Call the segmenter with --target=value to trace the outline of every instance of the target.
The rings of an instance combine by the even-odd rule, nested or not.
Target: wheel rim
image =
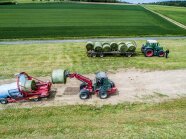
[[[86,99],[87,98],[87,94],[86,93],[82,93],[81,96],[82,99]]]
[[[101,93],[101,98],[107,98],[107,93]]]
[[[92,57],[96,57],[96,54],[93,54]]]
[[[154,56],[153,55],[153,51],[151,50],[147,50],[146,55],[148,57]]]

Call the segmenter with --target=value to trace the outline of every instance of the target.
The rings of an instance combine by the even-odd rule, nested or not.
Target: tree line
[[[160,2],[150,3],[156,5],[160,5],[173,6],[186,7],[186,1],[184,0],[180,1],[182,0],[178,1],[168,1]]]

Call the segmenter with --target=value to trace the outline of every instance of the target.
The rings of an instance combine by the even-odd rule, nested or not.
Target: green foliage
[[[178,7],[164,6],[150,5],[146,5],[146,7],[150,9],[160,13],[179,22],[185,25],[186,25],[186,18],[184,18],[186,14],[186,8],[182,7]]]
[[[70,71],[74,71],[85,74],[88,73],[94,73],[97,71],[109,71],[107,70],[115,71],[116,69],[123,68],[127,69],[130,68],[154,70],[181,69],[186,68],[186,39],[184,40],[161,40],[160,44],[165,50],[168,49],[170,50],[170,54],[168,59],[164,58],[154,57],[150,58],[146,58],[140,51],[142,44],[146,41],[137,41],[137,55],[130,58],[120,56],[118,57],[109,56],[102,58],[96,57],[98,58],[91,58],[87,57],[86,52],[85,43],[79,43],[45,44],[13,45],[1,45],[0,48],[1,57],[0,58],[0,79],[7,78],[14,78],[13,74],[23,71],[27,72],[31,75],[38,76],[49,76],[53,69],[63,68],[64,69],[69,69]]]
[[[0,21],[0,39],[10,39],[33,38],[55,38],[94,37],[117,36],[132,36],[173,35],[186,35],[186,31],[169,22],[154,14],[148,11],[142,7],[137,5],[113,5],[95,4],[61,3],[35,3],[30,4],[22,4],[1,6],[0,13],[1,20]]]
[[[13,109],[9,109],[0,111],[0,129],[1,138],[12,138],[16,139],[25,138],[75,138],[79,137],[83,139],[86,138],[96,138],[100,139],[105,138],[157,138],[186,138],[186,131],[186,116],[185,118],[186,111],[186,98],[176,100],[159,104],[139,104],[135,103],[131,104],[130,103],[114,105],[96,106],[77,105],[69,106],[51,107],[37,108]]]
[[[179,0],[181,1],[177,0],[172,0],[174,1],[170,1],[158,2],[152,3],[150,4],[161,5],[174,6],[186,7],[186,1],[184,0]]]

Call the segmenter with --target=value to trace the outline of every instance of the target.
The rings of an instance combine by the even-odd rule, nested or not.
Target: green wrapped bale
[[[106,43],[102,45],[103,51],[106,52],[110,52],[111,50],[110,44],[108,43]]]
[[[55,84],[66,84],[66,77],[67,79],[66,74],[66,70],[60,69],[56,69],[58,70],[53,70],[52,75],[51,79],[52,77],[52,83]]]
[[[36,90],[37,86],[36,88],[36,84],[35,80],[27,80],[24,85],[23,90],[24,91],[29,93],[34,90]]]
[[[94,49],[94,43],[90,41],[89,40],[86,44],[86,48],[88,52],[89,51]]]
[[[94,49],[95,52],[102,52],[103,50],[101,42],[95,42]]]
[[[111,45],[107,42],[102,42],[102,46],[106,44],[109,45]]]
[[[127,45],[128,50],[126,51],[130,52],[134,52],[136,49],[136,47],[133,43],[129,42],[124,43]]]
[[[121,52],[126,52],[128,49],[127,45],[123,42],[119,42],[118,45],[118,50]]]
[[[110,45],[112,51],[117,51],[118,49],[118,44],[115,42],[111,42]]]

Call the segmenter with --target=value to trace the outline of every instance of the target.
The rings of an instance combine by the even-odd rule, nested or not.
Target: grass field
[[[151,58],[147,58],[139,52],[142,45],[146,41],[137,41],[138,46],[137,51],[138,55],[131,58],[123,57],[106,57],[102,59],[100,58],[90,58],[86,56],[85,43],[79,43],[45,44],[41,44],[19,45],[0,45],[0,50],[1,54],[0,61],[0,75],[1,79],[8,78],[13,78],[14,73],[19,73],[17,72],[25,71],[32,75],[37,76],[46,76],[50,75],[51,71],[56,68],[66,68],[72,71],[76,71],[80,73],[93,73],[100,70],[108,71],[109,70],[115,70],[121,68],[126,68],[124,69],[131,68],[141,69],[156,70],[160,70],[181,69],[186,68],[186,40],[161,40],[160,43],[164,48],[170,50],[170,55],[169,59],[156,57]]]
[[[182,29],[154,14],[148,11],[142,7],[137,5],[103,5],[95,4],[53,3],[42,3],[38,4],[27,4],[7,5],[5,6],[1,5],[0,10],[0,39],[10,39],[33,38],[55,38],[92,37],[119,36],[147,36],[172,35],[186,35],[186,31]]]
[[[158,5],[160,6],[154,5],[147,5],[149,6],[145,6],[148,8],[155,11],[160,13],[179,22],[185,25],[186,25],[186,17],[185,19],[186,12],[186,8],[184,7],[180,7],[166,6],[162,6]]]
[[[72,106],[50,107],[40,108],[36,108],[28,109],[30,108],[20,109],[11,109],[0,111],[0,129],[1,138],[12,138],[16,139],[25,138],[54,138],[58,139],[65,138],[79,138],[83,139],[92,138],[100,139],[105,138],[149,138],[153,139],[160,138],[166,139],[171,138],[185,138],[186,136],[186,98],[176,100],[160,104],[120,104],[113,106],[109,106],[109,105],[101,107],[95,106],[86,106],[80,105]]]

